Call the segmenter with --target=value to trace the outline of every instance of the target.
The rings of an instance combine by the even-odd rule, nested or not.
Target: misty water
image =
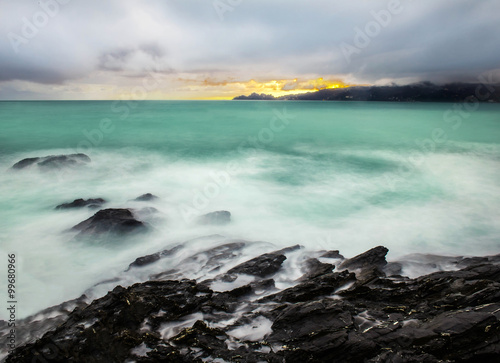
[[[414,252],[453,255],[482,255],[499,253],[500,235],[500,104],[469,105],[400,103],[237,101],[114,101],[59,102],[0,102],[0,211],[0,267],[6,272],[7,253],[16,253],[17,259],[19,318],[78,296],[98,282],[119,276],[136,258],[194,238],[216,234],[252,241],[264,241],[247,250],[251,255],[298,243],[310,249],[339,249],[347,258],[380,244],[389,248],[389,260]],[[107,199],[106,208],[131,208],[136,211],[153,206],[159,212],[137,217],[152,226],[149,233],[125,239],[102,241],[75,241],[68,229],[93,215],[95,210],[88,209],[54,210],[56,205],[76,199],[98,198]],[[84,167],[49,170],[33,167],[16,171],[9,168],[24,157],[77,153],[86,153],[93,161]],[[197,225],[196,217],[219,209],[232,212],[232,223],[222,226]],[[130,201],[149,191],[160,198],[150,202]],[[210,243],[202,239],[189,244],[191,251],[204,250]],[[3,295],[7,288],[2,278],[0,288]],[[134,283],[133,275],[126,283]]]

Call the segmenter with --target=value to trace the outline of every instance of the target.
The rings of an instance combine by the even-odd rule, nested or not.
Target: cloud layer
[[[474,1],[462,0],[449,1],[375,0],[354,2],[326,0],[305,1],[293,0],[173,0],[169,1],[95,0],[0,0],[0,95],[0,99],[33,98],[123,98],[135,87],[141,87],[152,70],[162,79],[160,88],[148,92],[148,98],[193,98],[230,97],[245,89],[249,82],[266,83],[279,80],[292,90],[294,81],[312,84],[319,78],[354,83],[410,82],[424,80],[437,82],[460,81],[476,81],[479,74],[499,69],[500,37],[497,30],[500,2],[493,0]]]

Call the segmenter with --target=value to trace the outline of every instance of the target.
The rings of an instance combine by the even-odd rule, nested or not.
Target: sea
[[[188,241],[193,252],[206,250],[208,243],[202,236],[214,236],[255,242],[255,248],[247,250],[250,255],[297,244],[312,250],[338,250],[348,258],[379,245],[389,248],[388,261],[415,253],[450,255],[486,255],[500,253],[500,104],[285,101],[120,101],[0,101],[0,295],[4,306],[7,300],[8,254],[15,254],[17,317],[21,318],[78,296],[104,280],[115,281],[136,258]],[[79,198],[105,198],[105,208],[129,208],[133,211],[150,211],[139,218],[149,224],[149,232],[127,238],[93,241],[76,239],[71,227],[92,216],[97,210],[86,208],[55,210],[56,206]],[[14,171],[11,166],[24,158],[84,152],[92,161],[86,165],[45,170],[36,166]],[[231,212],[231,223],[224,225],[198,224],[199,215],[222,210]],[[151,193],[159,198],[147,203],[133,200],[144,193]],[[126,284],[144,280],[144,276],[130,274]],[[8,310],[1,308],[0,319],[6,319]]]

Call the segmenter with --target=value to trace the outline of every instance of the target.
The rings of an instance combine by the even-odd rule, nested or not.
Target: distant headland
[[[344,88],[324,89],[313,92],[275,97],[273,95],[252,93],[248,96],[243,95],[235,97],[233,100],[305,100],[330,101],[375,101],[398,102],[461,102],[469,100],[472,102],[485,102],[500,103],[500,85],[477,83],[455,83],[443,85],[438,85],[428,82],[423,82],[414,84],[399,86],[400,85],[378,86],[353,86]]]

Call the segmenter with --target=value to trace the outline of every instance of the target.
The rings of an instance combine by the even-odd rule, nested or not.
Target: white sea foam
[[[197,237],[218,234],[227,238],[267,242],[245,248],[225,265],[226,270],[248,258],[286,246],[301,244],[308,250],[337,249],[348,258],[377,245],[389,247],[389,259],[416,252],[456,255],[481,255],[498,253],[500,209],[500,171],[498,158],[494,151],[487,154],[464,152],[438,152],[427,154],[423,163],[414,167],[412,177],[401,177],[397,167],[408,162],[409,154],[383,150],[332,151],[336,158],[316,160],[309,153],[282,154],[272,150],[259,150],[249,155],[237,153],[216,158],[192,159],[134,148],[116,149],[96,149],[91,152],[92,163],[79,171],[43,172],[36,167],[16,172],[6,171],[0,175],[0,206],[5,213],[0,222],[1,254],[16,253],[18,274],[17,294],[21,302],[18,317],[27,316],[47,307],[77,297],[97,283],[118,277],[123,286],[148,279],[150,275],[173,268],[178,262],[221,241],[195,240],[185,249],[146,268],[137,268],[123,274],[128,265],[138,257],[153,253]],[[76,198],[102,197],[109,201],[105,208],[127,207],[137,210],[151,205],[159,212],[141,217],[153,227],[149,234],[113,244],[88,244],[71,240],[76,233],[67,230],[96,212],[90,209],[54,210],[56,205]],[[201,226],[182,217],[184,206],[193,207],[196,215],[218,210],[230,210],[233,223],[223,226]],[[226,170],[229,161],[235,161],[240,168],[230,175],[227,185],[222,183],[213,197],[206,197],[203,207],[194,208],[193,201]],[[10,155],[1,159],[0,169],[7,170],[15,161],[28,156],[67,153],[73,150],[58,149]],[[302,274],[294,266],[296,255],[291,254],[285,264],[286,274],[276,279],[277,286],[284,287]],[[211,278],[222,271],[201,270],[195,260],[192,265],[182,267],[188,278]],[[147,191],[160,197],[151,203],[130,201]],[[118,283],[114,281],[93,289],[94,297],[104,294]],[[370,163],[382,171],[373,171]],[[365,161],[370,166],[362,170]],[[0,266],[5,271],[5,260]],[[0,287],[5,292],[5,281]]]
[[[271,325],[272,327],[272,321],[260,315],[248,324],[241,326],[230,331],[227,334],[241,340],[254,341],[258,341],[263,339],[264,337],[272,332]]]

